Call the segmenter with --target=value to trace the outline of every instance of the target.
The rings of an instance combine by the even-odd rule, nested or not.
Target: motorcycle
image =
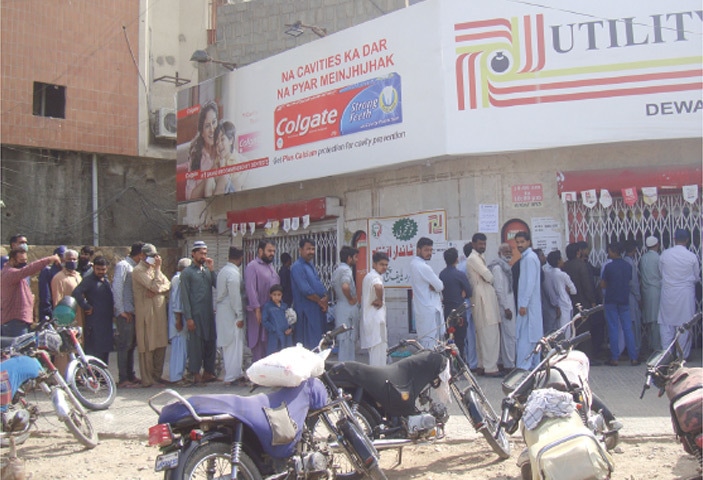
[[[86,412],[72,391],[51,360],[50,354],[58,354],[62,340],[58,333],[49,327],[50,323],[45,321],[40,323],[35,331],[14,338],[9,346],[3,350],[3,356],[8,357],[26,356],[36,360],[40,366],[36,376],[30,375],[20,388],[14,391],[12,403],[19,409],[27,410],[30,417],[29,423],[32,424],[32,418],[36,418],[38,410],[24,399],[29,388],[42,390],[50,399],[58,418],[82,445],[89,449],[97,446],[98,436]]]
[[[42,371],[41,365],[36,359],[25,356],[17,356],[5,359],[0,362],[0,425],[2,429],[0,433],[0,446],[4,447],[11,446],[11,443],[18,444],[24,443],[30,435],[30,429],[35,423],[38,417],[39,410],[37,406],[29,403],[24,396],[23,384],[28,381],[39,377]]]
[[[192,396],[186,399],[173,390],[167,389],[149,398],[149,405],[159,416],[158,424],[149,428],[149,445],[160,446],[161,454],[156,457],[155,470],[164,472],[164,479],[225,478],[243,478],[249,480],[355,479],[360,478],[387,479],[378,463],[378,452],[357,423],[346,400],[324,371],[319,378],[312,377],[295,387],[283,387],[267,393],[243,396],[233,394]],[[324,355],[329,353],[334,345],[334,338],[350,329],[344,325],[325,334],[315,351]],[[330,433],[328,441],[314,437],[312,429],[321,422]],[[353,467],[351,471],[340,473],[336,464],[339,456],[344,456]],[[176,401],[159,408],[156,404],[155,399],[163,396]]]
[[[621,424],[591,390],[588,382],[589,362],[585,354],[572,348],[591,337],[589,332],[567,339],[580,321],[585,321],[589,316],[604,308],[600,305],[587,310],[580,309],[571,321],[555,332],[540,339],[532,355],[540,354],[542,359],[537,366],[530,371],[515,369],[508,374],[502,383],[505,396],[502,402],[501,427],[510,434],[516,433],[522,419],[522,433],[527,447],[517,459],[523,479],[577,479],[608,478],[615,468],[608,450],[614,449],[618,442]]]
[[[702,316],[699,312],[688,322],[678,328],[675,337],[665,350],[654,352],[647,361],[646,379],[640,396],[640,400],[653,383],[659,390],[659,397],[666,393],[670,403],[670,414],[674,431],[678,439],[682,444],[686,452],[697,457],[699,464],[699,468],[703,468],[703,413],[702,409],[703,399],[703,368],[686,368],[682,349],[678,342],[680,335],[701,321]]]
[[[78,304],[72,296],[66,296],[57,305],[53,313],[54,320],[48,323],[46,328],[53,329],[61,336],[62,342],[60,352],[69,354],[69,359],[64,378],[78,400],[87,408],[93,410],[103,410],[109,408],[116,398],[116,383],[106,364],[100,359],[90,355],[86,355],[79,341],[82,331],[80,327],[71,325],[75,316],[70,314],[71,311],[75,312]]]
[[[398,450],[397,464],[402,463],[402,448],[413,443],[435,440],[444,436],[444,426],[449,418],[448,405],[453,397],[475,430],[483,435],[495,453],[502,459],[510,457],[510,445],[505,432],[498,432],[500,420],[462,357],[453,339],[453,333],[449,333],[447,339],[439,342],[434,349],[426,349],[414,339],[406,339],[388,349],[389,356],[398,350],[411,348],[414,353],[392,364],[381,367],[374,367],[358,362],[344,362],[328,364],[327,369],[332,380],[350,396],[353,410],[374,440],[374,444],[378,450],[394,449]],[[465,304],[451,312],[447,319],[447,331],[452,332],[468,308]]]

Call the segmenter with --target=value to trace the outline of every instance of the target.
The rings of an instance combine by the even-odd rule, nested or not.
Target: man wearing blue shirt
[[[443,255],[447,267],[440,272],[439,277],[444,286],[443,295],[443,305],[445,322],[451,311],[462,305],[466,299],[471,297],[472,293],[472,289],[466,274],[457,269],[458,259],[458,252],[456,248],[448,248]],[[454,336],[455,342],[459,349],[462,358],[466,358],[465,353],[465,343],[467,332],[467,327],[466,314],[464,314],[461,325],[455,326]]]
[[[312,349],[319,343],[326,324],[326,314],[328,307],[328,299],[327,292],[316,271],[313,262],[315,255],[315,242],[309,238],[302,238],[299,243],[299,256],[291,269],[291,275],[294,309],[297,315],[297,325],[295,329],[296,341],[303,344],[307,349]]]
[[[625,338],[628,354],[631,360],[631,365],[635,366],[640,364],[638,358],[632,326],[629,306],[630,282],[632,275],[632,267],[621,257],[622,249],[618,243],[611,243],[607,248],[608,256],[612,261],[604,266],[600,287],[605,290],[604,299],[604,306],[609,338],[611,354],[611,359],[605,363],[610,366],[617,366],[619,355],[619,326],[621,326]]]

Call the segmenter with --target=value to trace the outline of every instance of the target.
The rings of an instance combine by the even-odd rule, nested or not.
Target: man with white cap
[[[166,296],[170,290],[170,282],[161,270],[162,259],[154,245],[147,243],[142,246],[142,258],[132,271],[133,293],[134,298],[136,341],[137,345],[140,371],[142,376],[142,387],[163,387],[165,382],[162,377],[168,338],[167,303]]]
[[[661,273],[659,269],[659,252],[660,248],[659,241],[656,236],[650,236],[645,239],[645,245],[648,249],[641,257],[639,261],[639,267],[640,285],[642,297],[642,317],[643,335],[642,344],[643,350],[649,350],[653,351],[661,349],[661,339],[659,329],[657,322],[659,310],[661,287]]]
[[[188,371],[193,377],[194,384],[200,385],[204,382],[209,382],[217,380],[215,373],[216,347],[216,331],[212,288],[216,286],[216,275],[214,271],[214,261],[207,256],[208,248],[204,241],[194,241],[191,251],[192,263],[181,273],[181,297],[183,309],[182,316],[185,320],[185,324],[187,331]],[[203,371],[201,376],[201,367]]]
[[[691,236],[686,229],[677,228],[674,235],[675,245],[661,253],[659,264],[662,277],[662,286],[658,322],[660,329],[662,348],[666,348],[674,338],[677,327],[690,320],[695,313],[695,283],[700,280],[700,266],[697,256],[688,250],[687,246]],[[678,342],[683,350],[684,358],[688,357],[691,347],[691,339],[690,332],[684,332],[679,338]]]

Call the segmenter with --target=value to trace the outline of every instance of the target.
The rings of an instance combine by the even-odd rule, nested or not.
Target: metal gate
[[[692,204],[685,201],[680,193],[676,194],[659,195],[654,205],[646,205],[641,198],[631,207],[626,205],[621,198],[614,198],[612,207],[605,208],[598,204],[592,208],[588,208],[580,201],[567,203],[567,214],[569,242],[584,240],[588,242],[592,249],[589,261],[599,267],[607,258],[607,244],[616,241],[635,240],[640,246],[644,245],[644,239],[652,234],[660,238],[662,250],[673,245],[673,236],[676,228],[686,228],[691,234],[691,250],[701,259],[702,201],[700,197]]]
[[[659,195],[657,201],[652,205],[646,205],[641,198],[631,207],[626,205],[621,198],[614,198],[612,207],[604,208],[599,204],[590,209],[580,201],[567,203],[569,242],[586,240],[592,248],[589,259],[592,264],[600,267],[607,258],[607,244],[617,241],[635,240],[639,246],[643,246],[645,238],[651,235],[659,237],[662,251],[674,244],[673,238],[676,228],[684,228],[691,233],[690,250],[696,254],[701,262],[701,233],[703,225],[702,208],[702,200],[700,196],[694,203],[687,203],[680,194]],[[693,330],[693,338],[700,339],[701,325]],[[636,257],[637,262],[644,248],[640,248]],[[697,310],[701,311],[701,302],[697,302]],[[698,346],[701,340],[695,340],[694,345]]]
[[[310,238],[316,243],[316,250],[314,264],[318,274],[326,288],[330,290],[332,274],[337,264],[338,259],[337,248],[337,237],[336,224],[330,224],[311,231],[296,233],[289,233],[284,235],[267,237],[259,236],[247,236],[243,241],[244,256],[245,264],[252,260],[256,255],[258,242],[264,238],[273,241],[276,247],[276,256],[274,262],[274,266],[277,271],[281,267],[280,256],[284,251],[290,254],[294,263],[298,257],[299,249],[299,241],[304,238]]]

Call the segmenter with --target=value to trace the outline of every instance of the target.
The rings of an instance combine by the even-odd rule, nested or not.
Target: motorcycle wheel
[[[319,416],[308,419],[308,427],[312,435],[315,442],[330,443],[337,441],[335,432],[331,432],[323,420]],[[364,405],[356,404],[356,409],[355,418],[361,427],[363,432],[369,439],[373,439],[373,430],[378,424],[374,417]],[[357,473],[353,464],[346,454],[335,455],[335,459],[338,466],[336,478],[351,480],[358,478],[363,478],[363,476]],[[334,425],[339,419],[340,411],[337,410],[327,413]]]
[[[467,378],[470,385],[465,388],[463,392],[459,390],[459,385],[455,382],[451,384],[451,391],[455,399],[459,405],[464,415],[476,430],[482,434],[494,452],[502,459],[506,459],[510,457],[510,444],[505,431],[501,428],[500,433],[496,438],[495,434],[500,424],[500,420],[493,410],[484,394],[478,389],[473,386],[473,379]]]
[[[98,437],[97,432],[94,428],[90,419],[85,411],[72,404],[78,402],[70,391],[66,391],[67,399],[71,407],[67,417],[62,420],[68,429],[80,443],[90,450],[98,445]]]
[[[114,401],[116,396],[116,386],[114,378],[108,370],[104,368],[94,361],[89,361],[90,367],[90,372],[85,365],[80,364],[76,369],[75,373],[71,379],[69,386],[76,397],[84,406],[92,410],[103,410],[109,408]]]
[[[521,469],[521,476],[522,480],[532,480],[532,473],[531,464],[532,463],[528,462],[522,466]]]
[[[190,457],[186,459],[184,469],[183,480],[187,480],[221,478],[230,478],[231,468],[230,460],[231,456],[231,447],[229,444],[220,442],[209,442],[195,449]],[[244,452],[240,452],[240,463],[238,471],[237,479],[246,480],[262,480],[262,476],[258,470],[253,460]]]

